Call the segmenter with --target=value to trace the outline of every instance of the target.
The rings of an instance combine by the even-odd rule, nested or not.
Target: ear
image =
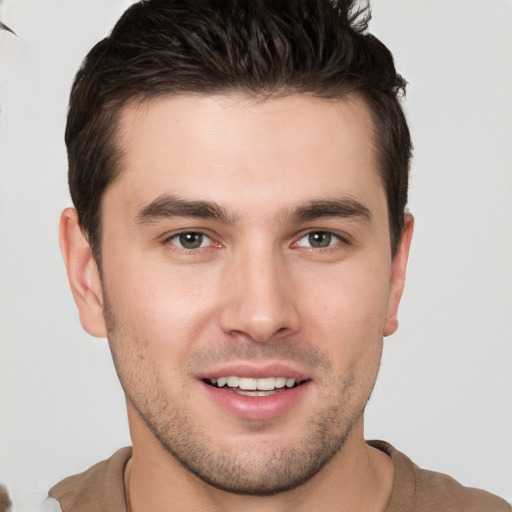
[[[397,317],[399,304],[402,296],[405,284],[407,264],[414,225],[414,217],[410,214],[405,214],[404,219],[404,224],[398,248],[392,263],[391,284],[389,297],[386,321],[384,328],[384,336],[388,336],[394,333],[398,327],[398,319]]]
[[[76,210],[72,208],[67,208],[61,213],[59,237],[61,252],[66,266],[68,278],[74,299],[78,307],[81,324],[88,333],[96,337],[106,337],[107,333],[103,311],[103,299],[101,283],[98,269],[89,245],[80,227]]]

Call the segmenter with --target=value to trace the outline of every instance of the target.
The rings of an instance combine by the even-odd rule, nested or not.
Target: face
[[[157,436],[159,447],[207,483],[237,493],[267,494],[297,486],[321,470],[327,462],[341,457],[346,445],[362,438],[362,414],[375,380],[381,356],[382,338],[396,329],[396,312],[403,285],[408,243],[403,243],[395,259],[391,259],[385,192],[376,167],[370,116],[361,99],[331,101],[300,95],[258,101],[239,96],[188,96],[159,99],[124,109],[119,142],[124,152],[121,177],[106,190],[103,201],[102,286],[90,300],[79,302],[84,327],[95,336],[107,334],[118,373],[127,396],[134,445],[148,433]]]

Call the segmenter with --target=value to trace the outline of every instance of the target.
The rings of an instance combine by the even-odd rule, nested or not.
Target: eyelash
[[[222,245],[216,242],[208,235],[202,231],[198,230],[197,231],[189,230],[174,233],[163,240],[163,244],[170,244],[176,246],[177,250],[184,251],[190,253],[197,252],[198,249],[206,249],[210,248],[215,245],[219,247]],[[191,248],[183,247],[172,241],[175,239],[179,240],[179,237],[187,235],[198,235],[202,238],[201,243],[198,247]],[[206,245],[202,245],[204,237],[205,238],[211,241]]]
[[[292,244],[292,247],[303,247],[309,250],[319,251],[323,251],[334,250],[339,249],[340,244],[348,244],[348,241],[342,236],[331,231],[325,230],[311,230],[302,235],[297,241]],[[328,236],[328,245],[321,247],[315,247],[311,245],[311,237],[315,235]],[[304,246],[299,243],[304,239],[308,239],[310,245]],[[333,237],[335,243],[331,243]]]
[[[340,249],[339,245],[351,245],[347,238],[328,230],[311,230],[304,233],[290,245],[293,248],[297,248],[302,247],[308,251],[323,252]],[[163,240],[164,245],[170,244],[176,247],[176,249],[190,254],[195,253],[200,249],[220,248],[221,244],[217,242],[204,232],[200,230],[187,230],[174,233]],[[300,245],[301,240],[314,235],[321,235],[327,235],[329,238],[329,244],[323,247],[316,247],[309,245]],[[185,236],[187,235],[199,235],[201,238],[200,246],[191,248],[183,247],[182,242],[180,245],[172,240],[179,240],[179,237]],[[211,242],[206,245],[202,245],[205,237],[207,239]],[[330,243],[332,238],[335,238],[335,243]],[[311,238],[309,238],[309,242],[311,245]]]

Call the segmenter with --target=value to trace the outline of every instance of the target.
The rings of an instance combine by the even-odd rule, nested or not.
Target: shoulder
[[[512,512],[512,508],[502,499],[492,494],[482,490],[463,486],[450,476],[432,471],[421,469],[406,456],[387,443],[380,441],[370,441],[370,445],[386,453],[392,458],[395,468],[395,479],[389,505],[386,512],[398,512],[404,510],[412,512],[421,512],[425,510],[433,510],[440,512]]]
[[[82,473],[68,477],[52,487],[49,492],[49,496],[58,501],[64,512],[78,512],[94,510],[107,510],[114,512],[125,510],[124,493],[124,469],[131,456],[131,448],[127,447],[118,451],[110,458],[96,464]]]
[[[417,485],[417,498],[418,502],[427,502],[436,494],[438,501],[442,502],[447,510],[463,510],[467,512],[512,512],[512,508],[502,499],[497,496],[485,491],[479,489],[466,487],[447,475],[431,471],[419,469],[416,465],[415,474]]]

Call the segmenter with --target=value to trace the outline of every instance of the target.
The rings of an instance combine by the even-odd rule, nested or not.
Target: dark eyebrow
[[[214,202],[199,200],[186,200],[174,195],[164,195],[159,197],[140,209],[135,217],[137,223],[142,224],[155,222],[160,219],[178,217],[188,217],[215,220],[227,224],[235,223],[236,219],[223,208]],[[372,217],[370,210],[360,202],[349,197],[332,200],[313,200],[301,206],[291,209],[286,217],[289,222],[296,223],[311,221],[320,218],[330,217],[359,218],[370,221]]]
[[[163,195],[153,201],[139,210],[135,217],[137,222],[141,224],[154,222],[159,219],[177,217],[189,217],[201,219],[212,219],[224,223],[233,223],[234,219],[221,207],[217,203],[206,201],[193,201],[185,200],[176,196],[168,195]]]
[[[372,215],[369,209],[359,201],[349,197],[340,199],[328,200],[317,200],[311,201],[305,205],[291,211],[290,218],[291,222],[302,222],[314,220],[318,218],[330,217],[353,218],[359,218],[368,221],[372,221]]]

